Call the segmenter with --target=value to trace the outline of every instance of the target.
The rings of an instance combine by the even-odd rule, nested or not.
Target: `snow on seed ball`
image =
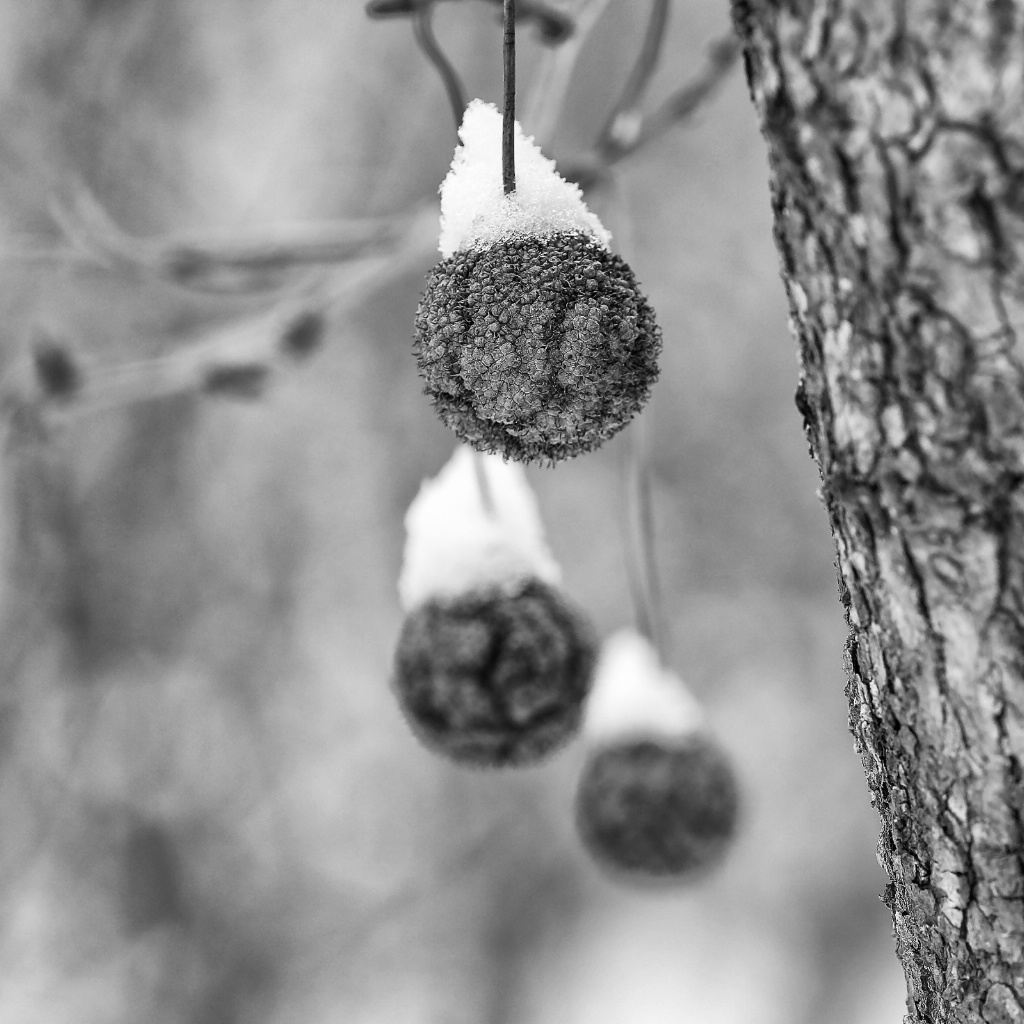
[[[688,879],[720,862],[730,845],[736,829],[739,804],[738,784],[726,754],[710,736],[699,731],[674,744],[654,739],[635,739],[597,748],[587,759],[576,795],[576,823],[582,842],[595,859],[613,872],[667,879]]]
[[[480,451],[495,452],[516,460],[549,463],[591,451],[623,428],[642,407],[657,376],[661,337],[653,312],[626,263],[585,232],[560,232],[540,237],[525,235],[454,253],[433,268],[416,315],[414,349],[426,390],[442,420],[464,441]]]
[[[577,732],[595,661],[594,644],[585,624],[553,587],[531,579],[514,592],[498,587],[467,592],[452,598],[429,600],[407,614],[397,646],[393,683],[398,700],[414,731],[429,748],[460,763],[492,767],[525,765],[543,759]]]

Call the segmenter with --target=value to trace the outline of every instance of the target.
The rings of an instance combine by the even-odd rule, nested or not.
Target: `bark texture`
[[[836,543],[841,595],[852,631],[847,644],[851,725],[881,823],[879,857],[891,880],[885,892],[908,985],[908,1022],[1024,1022],[1024,874],[1022,870],[1024,719],[1024,370],[1017,334],[1024,289],[1024,4],[1010,0],[775,0],[733,0],[734,19],[743,38],[749,83],[768,146],[776,238],[803,370],[797,395]]]

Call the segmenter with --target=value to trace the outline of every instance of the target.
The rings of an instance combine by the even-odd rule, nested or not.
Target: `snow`
[[[516,188],[510,197],[503,193],[501,158],[502,117],[494,105],[475,98],[467,107],[459,133],[462,144],[456,149],[451,169],[441,186],[441,227],[439,248],[445,259],[460,250],[486,246],[522,235],[541,237],[559,232],[585,232],[607,249],[611,237],[598,218],[588,210],[579,187],[558,175],[554,162],[544,156],[531,137],[526,137],[517,121],[514,142]]]
[[[407,612],[429,599],[452,597],[470,590],[493,586],[512,587],[529,577],[554,585],[559,584],[561,572],[547,545],[535,498],[520,464],[503,461],[500,456],[480,454],[461,444],[437,476],[424,482],[404,517],[407,535],[398,587],[401,606]],[[481,470],[485,473],[493,509],[485,509],[477,474]]]
[[[591,742],[604,743],[651,737],[669,741],[678,740],[703,728],[704,714],[696,699],[677,676],[662,665],[657,652],[647,639],[632,630],[624,630],[610,636],[602,646],[583,725],[583,735]]]

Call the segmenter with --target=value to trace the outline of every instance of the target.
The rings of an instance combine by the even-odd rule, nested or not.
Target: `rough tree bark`
[[[733,14],[744,44],[749,85],[768,145],[776,240],[802,365],[798,397],[836,544],[841,593],[851,631],[847,645],[851,725],[881,823],[879,857],[891,880],[885,892],[908,985],[908,1022],[1024,1022],[1024,788],[1024,364],[1016,335],[1024,290],[1024,3],[1013,0],[734,0]]]

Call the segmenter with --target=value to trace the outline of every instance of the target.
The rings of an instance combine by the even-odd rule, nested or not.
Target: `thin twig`
[[[638,561],[634,553],[636,547],[631,526],[627,513],[624,512],[621,521],[622,549],[624,553],[627,580],[636,631],[654,643],[652,638],[654,631]]]
[[[260,395],[276,373],[296,364],[296,353],[289,339],[297,324],[315,315],[321,325],[328,320],[337,321],[398,278],[425,264],[436,247],[436,204],[426,203],[407,214],[403,236],[386,254],[363,259],[307,285],[286,299],[275,299],[271,308],[211,329],[165,355],[107,366],[83,365],[80,369],[80,381],[73,394],[57,402],[39,393],[38,381],[11,379],[0,391],[21,395],[59,422],[66,423],[79,417],[182,394],[217,394],[249,399]]]
[[[573,20],[563,11],[539,0],[520,0],[516,17],[523,22],[533,21],[537,26],[537,39],[543,44],[551,47],[558,46],[570,36],[574,30]],[[396,17],[413,16],[426,6],[431,6],[438,0],[369,0],[364,9],[370,18],[381,19]],[[501,8],[504,0],[488,0]]]
[[[648,638],[667,664],[671,659],[671,639],[666,618],[658,568],[651,474],[649,461],[651,420],[649,411],[632,422],[625,434],[624,463],[623,467],[625,511],[623,516],[624,546],[628,577],[637,630]],[[608,196],[607,215],[619,244],[619,251],[628,254],[632,249],[631,239],[633,223],[625,195],[617,187],[616,179],[613,172],[607,176]]]
[[[527,22],[534,21],[538,30],[536,37],[542,44],[549,46],[558,46],[571,36],[574,30],[573,22],[566,14],[555,7],[532,0],[518,0],[516,14],[517,21]],[[502,6],[504,0],[490,0],[491,3]]]
[[[647,592],[651,610],[651,624],[655,643],[662,656],[667,659],[671,655],[667,648],[668,639],[663,608],[662,592],[656,552],[656,544],[653,503],[653,492],[650,465],[645,453],[640,451],[635,460],[638,526]]]
[[[662,136],[669,129],[688,121],[717,90],[739,58],[741,51],[740,41],[731,33],[709,45],[707,63],[692,80],[674,92],[651,114],[639,122],[630,139],[610,140],[597,150],[604,165],[610,165]]]
[[[584,0],[575,15],[575,29],[573,35],[558,47],[547,51],[542,60],[523,122],[544,150],[552,141],[562,113],[575,66],[589,34],[607,7],[609,0]]]
[[[645,561],[641,554],[637,528],[637,494],[633,469],[633,455],[632,444],[628,444],[624,450],[622,471],[623,479],[621,513],[619,519],[627,581],[636,629],[656,646],[654,616],[652,605],[644,574]]]
[[[516,80],[516,34],[515,22],[516,0],[503,0],[503,104],[502,149],[503,190],[506,195],[513,193],[516,188],[514,155]]]
[[[459,130],[466,106],[465,92],[458,74],[440,47],[434,34],[432,23],[434,3],[424,3],[416,12],[413,22],[414,35],[417,43],[424,54],[440,75],[445,88],[454,119],[456,132]]]
[[[627,488],[627,507],[630,511],[627,550],[627,560],[631,592],[638,631],[647,637],[665,660],[669,660],[668,636],[663,609],[663,601],[657,564],[650,468],[645,454],[644,433],[638,421],[631,427],[626,455]]]
[[[496,517],[497,512],[492,489],[487,472],[485,454],[473,449],[472,455],[477,485],[481,500],[481,504],[486,515],[491,518]]]
[[[386,218],[269,226],[251,238],[176,235],[157,239],[139,239],[122,230],[93,194],[82,186],[68,205],[53,205],[52,214],[79,256],[118,272],[161,278],[190,289],[218,293],[242,293],[267,290],[285,283],[301,267],[336,265],[392,247],[405,229],[406,218]]]
[[[668,21],[670,0],[653,0],[643,42],[635,64],[618,100],[612,110],[598,140],[597,147],[600,151],[616,149],[630,144],[639,130],[642,121],[641,104],[660,57]]]
[[[706,65],[694,79],[674,92],[645,120],[634,149],[663,135],[668,129],[685,121],[701,108],[723,82],[740,57],[742,50],[739,40],[731,33],[709,45]]]

